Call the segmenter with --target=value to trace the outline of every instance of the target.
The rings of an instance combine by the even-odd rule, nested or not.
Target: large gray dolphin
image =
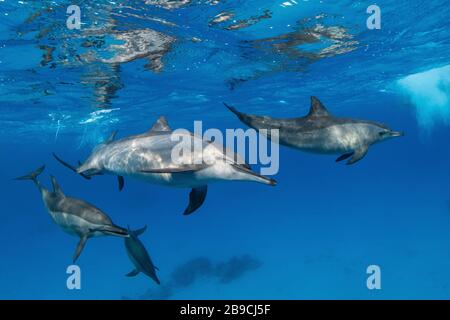
[[[144,233],[147,227],[145,227],[138,230],[133,231],[128,227],[128,232],[130,236],[124,240],[127,253],[130,259],[134,263],[135,268],[125,276],[132,277],[137,275],[141,272],[153,279],[157,284],[161,284],[156,274],[156,270],[160,270],[156,267],[155,267],[146,249],[138,237],[139,236]]]
[[[119,177],[119,189],[123,187],[123,176],[129,176],[149,182],[172,187],[192,188],[190,195],[190,202],[184,213],[186,215],[190,214],[199,208],[204,202],[207,191],[207,184],[217,181],[228,180],[252,181],[274,186],[276,181],[253,172],[238,155],[211,141],[205,141],[201,138],[185,130],[176,134],[181,140],[188,141],[193,145],[202,145],[202,152],[192,152],[186,164],[173,160],[172,151],[181,143],[173,138],[173,133],[164,117],[160,117],[150,130],[142,134],[130,136],[119,140],[114,140],[115,133],[105,142],[96,147],[86,161],[77,168],[63,161],[55,155],[56,159],[63,164],[84,177],[89,178],[94,175],[111,174]]]
[[[94,237],[110,235],[124,237],[129,237],[128,233],[126,229],[116,226],[108,216],[99,209],[85,201],[69,197],[64,194],[57,182],[55,177],[51,176],[53,188],[53,193],[41,185],[37,178],[43,171],[45,167],[44,166],[29,174],[15,179],[18,180],[32,180],[38,188],[44,203],[53,221],[66,232],[72,235],[78,236],[80,239],[73,257],[74,264],[81,253],[88,239]]]
[[[375,122],[334,117],[316,97],[311,97],[311,107],[308,115],[304,117],[285,119],[277,119],[265,116],[258,116],[245,114],[226,104],[225,105],[228,109],[238,116],[241,121],[252,128],[259,129],[279,129],[279,140],[280,144],[309,152],[324,154],[342,154],[336,161],[338,162],[350,158],[347,162],[348,165],[354,164],[363,158],[367,153],[370,146],[376,143],[395,137],[403,136],[402,132],[393,131],[386,126]],[[270,131],[268,133],[270,139]]]

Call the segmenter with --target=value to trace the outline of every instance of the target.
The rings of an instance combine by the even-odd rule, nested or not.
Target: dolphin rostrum
[[[124,240],[127,253],[135,268],[125,276],[132,277],[137,275],[141,272],[153,279],[159,286],[160,282],[156,274],[156,270],[160,270],[156,267],[155,267],[146,249],[138,237],[145,232],[147,227],[146,226],[138,230],[132,231],[128,226],[128,232],[130,236]]]
[[[44,170],[46,166],[43,166],[28,175],[16,178],[16,180],[32,180],[39,190],[44,203],[53,221],[66,232],[72,235],[78,236],[80,239],[73,257],[74,264],[81,253],[88,239],[94,237],[110,235],[122,237],[129,237],[128,233],[126,229],[116,226],[108,216],[99,209],[84,201],[66,196],[61,189],[55,177],[51,176],[53,191],[47,189],[41,185],[37,178]]]
[[[129,176],[153,183],[173,187],[192,188],[189,205],[184,212],[185,215],[191,214],[203,204],[207,191],[207,183],[225,180],[236,180],[257,182],[274,186],[276,181],[253,172],[249,166],[235,153],[214,142],[207,141],[185,130],[175,133],[181,140],[190,141],[191,145],[199,145],[203,148],[201,152],[192,151],[187,162],[174,161],[172,152],[180,143],[173,138],[173,133],[164,117],[160,117],[150,130],[145,133],[126,137],[115,141],[115,133],[105,142],[96,147],[86,161],[77,168],[63,161],[55,155],[56,159],[62,164],[86,178],[96,175],[111,174],[119,177],[119,189],[123,188],[124,181],[123,176]]]
[[[324,154],[338,154],[342,155],[335,161],[338,162],[351,158],[346,162],[349,165],[353,164],[364,158],[367,153],[370,146],[376,143],[395,137],[403,136],[402,132],[393,131],[386,126],[375,122],[334,117],[316,97],[311,97],[311,107],[307,116],[303,117],[287,119],[277,119],[266,116],[258,116],[245,114],[226,104],[225,105],[228,109],[238,116],[241,121],[247,125],[258,130],[261,129],[278,129],[280,144],[308,152]],[[268,134],[270,139],[270,130],[267,130]]]

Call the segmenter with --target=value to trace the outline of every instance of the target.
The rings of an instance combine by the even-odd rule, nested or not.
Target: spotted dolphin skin
[[[279,140],[280,144],[308,152],[323,154],[340,154],[341,156],[335,161],[337,162],[349,159],[346,164],[350,165],[355,163],[364,158],[367,153],[370,146],[374,144],[391,138],[403,136],[402,132],[393,131],[386,126],[375,122],[334,117],[316,97],[311,97],[311,107],[308,115],[304,117],[285,119],[276,119],[265,116],[247,115],[226,104],[225,105],[228,109],[238,116],[241,121],[247,125],[255,129],[279,129]]]
[[[174,161],[172,152],[181,142],[174,140],[173,133],[164,117],[160,117],[150,130],[142,134],[130,136],[119,140],[115,140],[115,133],[104,143],[97,146],[85,162],[77,168],[65,162],[55,155],[56,159],[67,167],[86,178],[101,174],[111,174],[119,177],[119,189],[123,188],[124,176],[133,177],[148,182],[173,187],[192,188],[188,207],[184,211],[185,215],[191,214],[203,204],[207,191],[207,185],[212,182],[228,180],[229,181],[251,181],[274,186],[276,181],[253,172],[250,168],[238,155],[211,141],[205,141],[201,138],[185,130],[175,133],[181,140],[190,141],[192,146],[197,145],[202,146],[202,152],[192,152],[187,162]]]
[[[131,277],[135,276],[142,272],[153,280],[154,280],[159,286],[160,282],[156,274],[156,270],[159,270],[153,263],[148,252],[138,237],[146,231],[147,227],[145,227],[138,230],[133,231],[128,227],[128,232],[130,236],[124,240],[127,253],[130,259],[134,263],[135,268],[125,276]]]
[[[18,180],[32,180],[39,190],[44,203],[53,221],[66,232],[72,235],[78,236],[80,239],[73,257],[74,264],[81,253],[88,239],[94,237],[109,235],[123,237],[129,237],[127,229],[116,226],[106,214],[94,206],[84,201],[66,196],[61,189],[55,177],[51,176],[53,191],[47,189],[41,185],[37,178],[43,172],[45,167],[44,166],[29,174],[15,179]]]

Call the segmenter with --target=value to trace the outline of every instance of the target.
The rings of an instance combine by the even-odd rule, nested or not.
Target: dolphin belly
[[[58,212],[50,211],[53,221],[59,226],[67,233],[73,235],[79,236],[88,234],[92,237],[102,236],[104,233],[100,231],[95,231],[103,227],[103,225],[95,224],[88,221],[76,215],[64,212]]]
[[[334,125],[327,127],[305,132],[291,132],[280,134],[280,141],[284,144],[307,152],[323,154],[339,154],[353,151],[362,145],[367,144],[367,138],[366,129],[355,124],[344,124],[342,125]]]
[[[169,187],[184,188],[193,188],[197,187],[202,186],[213,180],[209,181],[207,179],[203,179],[203,175],[198,175],[197,172],[171,173],[140,173],[136,172],[128,173],[125,172],[120,174],[126,176],[145,182]]]

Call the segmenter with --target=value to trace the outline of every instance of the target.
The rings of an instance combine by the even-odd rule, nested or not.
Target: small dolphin
[[[80,239],[73,257],[74,264],[81,253],[88,239],[94,237],[110,235],[122,237],[129,237],[128,232],[123,228],[114,225],[110,218],[99,209],[84,201],[66,196],[61,189],[55,177],[51,176],[53,188],[52,192],[43,187],[37,178],[44,170],[46,166],[43,166],[28,175],[16,178],[15,180],[32,180],[38,188],[40,192],[45,205],[54,222],[69,234],[78,236]]]
[[[147,227],[146,226],[138,230],[132,231],[128,226],[128,232],[130,236],[124,240],[127,253],[135,268],[125,276],[132,277],[137,275],[141,272],[153,279],[159,286],[160,282],[156,274],[156,270],[160,270],[156,267],[155,267],[146,249],[138,237],[146,231]]]
[[[152,183],[173,187],[192,188],[189,205],[184,212],[185,215],[191,214],[203,204],[206,196],[208,183],[223,180],[232,180],[251,181],[274,186],[276,181],[253,172],[249,166],[237,155],[214,142],[205,141],[189,132],[177,132],[177,136],[189,141],[193,146],[198,145],[202,146],[202,152],[192,152],[193,159],[189,159],[188,164],[180,164],[172,159],[172,151],[180,142],[173,139],[173,133],[164,117],[160,117],[149,131],[142,134],[131,136],[115,141],[116,131],[105,142],[97,146],[85,162],[77,168],[65,162],[54,154],[55,158],[65,166],[86,178],[96,175],[111,174],[119,177],[119,189],[123,189],[124,181],[123,175],[137,178]]]
[[[367,153],[370,146],[374,144],[391,138],[403,136],[402,132],[393,131],[386,126],[375,122],[342,118],[338,118],[331,115],[324,105],[315,97],[311,97],[311,108],[308,115],[303,117],[288,119],[276,119],[265,116],[247,115],[224,103],[227,108],[232,112],[237,115],[242,122],[251,127],[257,129],[278,129],[280,144],[308,152],[324,154],[342,154],[335,162],[339,162],[351,158],[346,162],[349,165],[353,164],[364,158]],[[270,138],[270,131],[268,131],[268,138]]]

